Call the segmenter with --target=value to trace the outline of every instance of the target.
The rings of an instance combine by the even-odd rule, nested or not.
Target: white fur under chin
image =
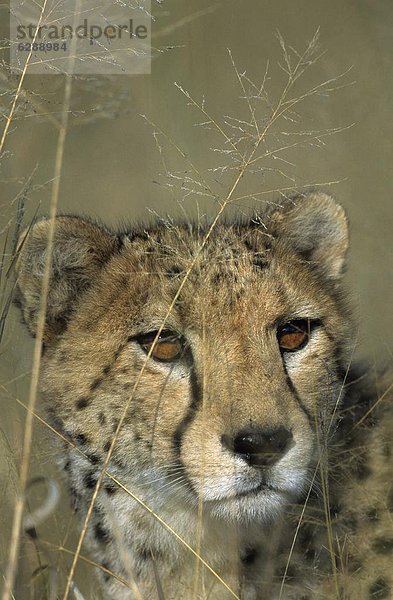
[[[266,524],[271,522],[278,518],[285,507],[294,498],[284,493],[270,490],[266,490],[255,494],[225,499],[218,502],[208,502],[207,505],[210,513],[213,518],[241,524],[249,525],[253,523],[260,524]]]
[[[249,524],[253,522],[263,523],[270,522],[278,517],[287,504],[299,498],[304,490],[307,473],[303,470],[280,469],[269,478],[264,486],[261,480],[260,474],[246,478],[239,476],[204,483],[203,499],[212,517],[236,522]]]

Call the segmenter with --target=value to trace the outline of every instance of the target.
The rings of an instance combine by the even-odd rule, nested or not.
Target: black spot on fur
[[[370,586],[369,591],[369,596],[370,600],[381,600],[390,597],[390,587],[386,581],[382,578],[379,578]]]
[[[90,386],[90,391],[94,391],[95,390],[101,385],[102,381],[102,379],[98,377],[98,378],[95,379]]]
[[[85,487],[88,489],[93,489],[95,486],[97,482],[97,478],[95,474],[91,472],[89,472],[85,474],[83,479]]]
[[[104,489],[108,496],[112,496],[117,492],[118,488],[119,487],[112,483],[109,483],[105,485]]]
[[[69,472],[71,469],[71,461],[68,459],[64,465],[64,471]]]
[[[144,562],[150,559],[151,559],[151,552],[145,548],[141,547],[143,548],[138,549],[137,555],[138,553],[138,559],[142,562]]]
[[[313,258],[314,251],[314,247],[313,247],[302,250],[298,250],[298,254],[302,259],[308,263],[310,263],[309,267],[314,267]]]
[[[174,265],[168,269],[166,273],[166,275],[170,278],[174,277],[178,275],[182,272],[182,270],[179,266],[175,265]]]
[[[109,373],[111,369],[111,365],[106,365],[103,369],[103,371],[102,371],[104,375],[110,374]]]
[[[269,266],[269,262],[267,260],[263,259],[260,257],[256,256],[253,260],[253,264],[254,268],[261,270],[265,269]]]
[[[105,425],[106,421],[106,417],[104,413],[102,412],[100,412],[98,416],[98,420],[101,425]]]
[[[80,433],[75,436],[76,441],[80,444],[83,445],[89,443],[89,437],[82,433]]]
[[[85,409],[91,402],[91,399],[87,397],[83,397],[79,399],[75,403],[77,410],[81,410]]]
[[[379,554],[388,554],[393,552],[393,538],[382,538],[382,537],[374,540],[372,544],[372,547],[375,552]]]
[[[108,530],[101,525],[101,523],[96,523],[94,526],[94,535],[97,541],[101,543],[106,544],[110,541],[110,535]]]
[[[112,442],[108,441],[104,444],[103,448],[105,452],[108,452],[110,448],[111,444],[111,443]]]
[[[102,459],[96,454],[91,453],[87,453],[86,455],[91,463],[95,465],[100,463]]]
[[[257,549],[255,548],[246,548],[244,553],[241,557],[241,559],[242,563],[246,566],[250,566],[255,563],[256,560],[259,554]]]
[[[340,511],[340,507],[337,505],[331,505],[329,509],[330,514],[330,518],[333,520],[335,520],[339,517]]]
[[[366,515],[367,519],[372,522],[376,522],[379,520],[379,516],[378,511],[375,507],[371,507],[371,508],[367,510]]]
[[[25,532],[30,538],[35,540],[38,539],[38,535],[36,530],[35,527],[30,527],[26,529],[25,528]]]

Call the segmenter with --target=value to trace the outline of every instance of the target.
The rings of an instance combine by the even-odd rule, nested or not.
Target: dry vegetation
[[[235,78],[241,102],[238,115],[223,115],[219,120],[209,112],[209,100],[191,93],[183,84],[175,84],[195,115],[196,126],[215,134],[216,144],[210,149],[212,166],[209,172],[202,172],[182,148],[182,141],[176,141],[147,115],[142,115],[151,127],[162,164],[159,184],[168,189],[173,202],[178,204],[187,215],[186,201],[197,203],[202,198],[211,202],[215,214],[200,247],[201,252],[214,227],[227,210],[247,210],[248,206],[290,194],[299,187],[296,181],[296,166],[288,159],[289,151],[296,147],[304,149],[325,144],[328,137],[344,130],[348,125],[331,129],[303,129],[302,107],[348,84],[347,72],[329,81],[318,81],[318,61],[321,57],[317,33],[302,51],[287,46],[279,33],[277,39],[282,51],[282,59],[278,65],[265,64],[259,81],[253,81],[229,52],[228,75]],[[64,502],[58,507],[59,486],[51,476],[39,480],[31,479],[31,461],[34,450],[33,431],[38,439],[46,429],[49,437],[62,435],[50,427],[40,409],[38,398],[38,384],[54,222],[57,212],[65,143],[71,114],[71,99],[74,82],[73,77],[65,77],[58,84],[64,85],[61,111],[44,117],[51,121],[57,136],[57,150],[51,186],[50,218],[51,224],[37,335],[35,339],[32,368],[29,374],[29,392],[27,398],[15,398],[9,391],[10,381],[1,382],[2,393],[9,403],[21,406],[25,414],[23,429],[16,426],[16,435],[20,437],[21,452],[16,455],[7,440],[15,437],[15,433],[0,428],[4,438],[3,451],[8,465],[0,491],[4,496],[2,524],[12,520],[11,534],[7,543],[1,575],[4,580],[2,600],[32,598],[98,598],[98,592],[78,583],[94,566],[103,569],[83,554],[83,543],[88,522],[104,476],[108,476],[124,489],[122,482],[115,480],[107,469],[118,434],[143,372],[137,378],[114,435],[83,526],[79,529]],[[3,354],[12,341],[7,334],[6,319],[10,309],[13,286],[12,272],[17,253],[16,244],[23,227],[26,196],[35,184],[33,172],[22,187],[19,196],[12,201],[15,217],[3,226],[3,257],[0,265],[1,293],[0,334],[3,338]],[[7,144],[17,119],[19,128],[28,127],[28,120],[21,107],[28,96],[29,102],[41,116],[45,113],[38,98],[24,88],[29,63],[18,78],[16,88],[2,97],[6,114],[0,145],[0,157],[6,161]],[[196,571],[200,563],[211,570],[200,555],[200,539],[192,549],[156,514],[151,514],[196,556]],[[196,255],[179,287],[160,330],[164,329],[166,320],[197,260]],[[283,81],[279,97],[272,97],[269,83],[275,77]],[[45,466],[53,459],[46,443],[37,447]],[[310,87],[302,88],[304,73],[313,69],[317,81]],[[48,517],[57,533],[57,541],[42,525]],[[335,181],[320,182],[311,180],[299,186],[331,186]],[[185,164],[182,170],[172,169],[170,165],[174,156]],[[131,579],[123,584],[134,590],[136,599],[141,596]],[[130,489],[126,492],[137,501],[143,503]],[[11,591],[16,581],[16,597]],[[30,499],[35,507],[29,512]],[[91,83],[98,89],[100,83]],[[6,490],[8,480],[11,489]]]

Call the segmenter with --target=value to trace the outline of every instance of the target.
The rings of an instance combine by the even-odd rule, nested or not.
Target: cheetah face
[[[89,457],[102,464],[116,434],[109,471],[153,506],[174,499],[196,509],[200,500],[213,515],[227,519],[247,521],[271,519],[284,506],[308,490],[322,456],[321,449],[332,430],[348,358],[349,320],[340,292],[340,280],[347,244],[346,220],[342,209],[325,194],[309,194],[278,205],[250,222],[219,224],[206,239],[206,231],[184,225],[157,224],[148,230],[117,235],[79,218],[59,217],[56,222],[46,326],[41,388],[52,423]],[[49,221],[37,222],[20,254],[18,266],[18,301],[31,332],[35,330]]]
[[[202,497],[207,509],[217,516],[240,520],[267,519],[277,514],[283,505],[299,497],[312,479],[320,453],[320,444],[330,425],[332,409],[340,395],[341,375],[336,369],[334,349],[324,321],[316,316],[323,314],[314,308],[314,318],[296,319],[280,324],[284,318],[258,322],[256,315],[247,302],[241,312],[242,325],[249,309],[249,329],[243,338],[227,313],[224,328],[217,344],[216,331],[186,329],[182,335],[175,330],[154,331],[131,338],[129,351],[138,363],[138,373],[146,363],[143,387],[155,391],[151,412],[161,403],[161,415],[154,424],[152,419],[141,436],[154,458],[144,475],[149,482],[162,484],[159,469],[166,470],[174,486],[192,502]],[[149,400],[145,398],[139,402],[145,407]],[[262,286],[255,297],[262,298]],[[174,405],[183,409],[175,412]]]

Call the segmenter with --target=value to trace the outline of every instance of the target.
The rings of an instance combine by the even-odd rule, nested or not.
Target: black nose
[[[222,439],[223,444],[235,454],[247,462],[250,466],[261,467],[271,466],[281,458],[287,451],[293,438],[292,433],[281,425],[279,428],[269,430],[251,429],[245,429],[238,432],[234,438],[224,435]]]

